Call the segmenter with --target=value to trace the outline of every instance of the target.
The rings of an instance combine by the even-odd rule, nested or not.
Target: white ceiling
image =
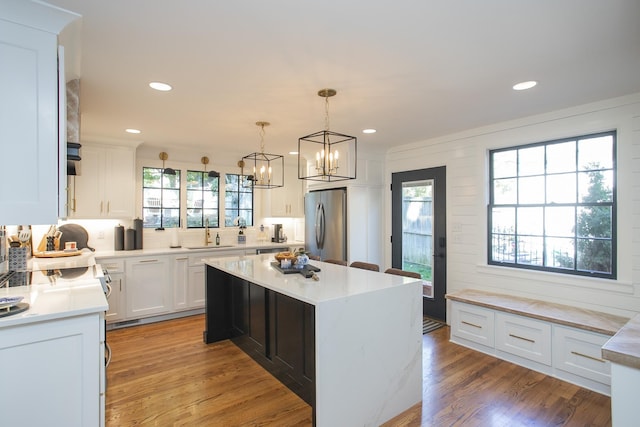
[[[52,4],[82,14],[80,62],[82,137],[144,141],[145,145],[166,149],[170,154],[182,147],[195,149],[212,156],[219,152],[246,154],[260,150],[258,121],[271,121],[265,136],[265,152],[281,154],[296,149],[298,137],[324,129],[324,100],[316,93],[325,86],[339,91],[329,102],[330,130],[358,136],[359,150],[379,150],[471,128],[640,91],[640,1],[634,0],[280,0],[183,0],[47,0]],[[540,82],[532,91],[514,92],[512,84],[531,78]],[[147,87],[150,80],[170,83],[175,90],[163,94]],[[124,128],[138,128],[143,132],[136,136],[125,134]],[[362,135],[364,128],[377,128],[377,134]]]

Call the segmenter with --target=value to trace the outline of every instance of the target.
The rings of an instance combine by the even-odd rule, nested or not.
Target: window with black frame
[[[488,208],[488,264],[616,279],[616,131],[611,131],[490,151],[490,200]]]
[[[162,168],[157,168],[143,167],[143,180],[142,185],[143,195],[142,199],[143,217],[143,226],[146,228],[154,228],[159,229],[180,227],[180,171],[175,169],[175,175],[171,174],[164,174]]]
[[[253,226],[253,187],[244,175],[230,174],[225,174],[225,226],[232,227],[238,224],[237,218],[244,220],[244,225],[249,226]]]
[[[201,228],[207,225],[210,227],[219,227],[219,177],[211,177],[207,172],[187,170],[186,194],[187,198],[186,202],[187,214],[187,228]]]

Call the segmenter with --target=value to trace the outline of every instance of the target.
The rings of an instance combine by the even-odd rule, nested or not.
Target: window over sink
[[[203,228],[208,220],[208,227],[219,227],[219,177],[210,177],[207,172],[188,170],[187,175],[186,190],[187,228]]]
[[[143,194],[143,226],[146,228],[155,228],[159,229],[180,227],[180,200],[181,178],[180,170],[175,170],[175,175],[162,174],[163,168],[157,168],[143,167],[143,182],[142,186]]]

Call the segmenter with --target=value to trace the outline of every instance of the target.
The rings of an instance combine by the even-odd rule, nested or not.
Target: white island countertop
[[[269,289],[313,305],[317,305],[323,302],[385,290],[407,283],[414,283],[416,279],[388,274],[383,274],[356,268],[345,268],[344,266],[312,260],[308,263],[322,270],[317,273],[318,281],[305,277],[299,273],[283,274],[270,264],[275,261],[274,254],[263,254],[255,256],[240,256],[209,258],[203,259],[206,264]]]
[[[101,283],[97,280],[84,280],[76,282],[68,282],[62,285],[43,284],[4,288],[0,288],[0,297],[19,296],[25,297],[21,302],[30,304],[26,311],[0,318],[0,329],[13,326],[48,321],[104,311],[108,310],[108,305]]]

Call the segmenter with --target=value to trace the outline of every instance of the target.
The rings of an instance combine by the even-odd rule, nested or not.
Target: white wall
[[[388,187],[393,172],[443,166],[447,168],[447,291],[451,292],[466,288],[482,289],[544,300],[628,316],[640,312],[640,93],[522,119],[493,125],[391,149],[387,152],[385,178]],[[488,151],[492,149],[617,129],[618,251],[618,280],[588,278],[491,266],[487,262]],[[386,191],[384,204],[386,234],[391,235],[391,193]],[[385,263],[391,265],[391,244],[385,243]]]

